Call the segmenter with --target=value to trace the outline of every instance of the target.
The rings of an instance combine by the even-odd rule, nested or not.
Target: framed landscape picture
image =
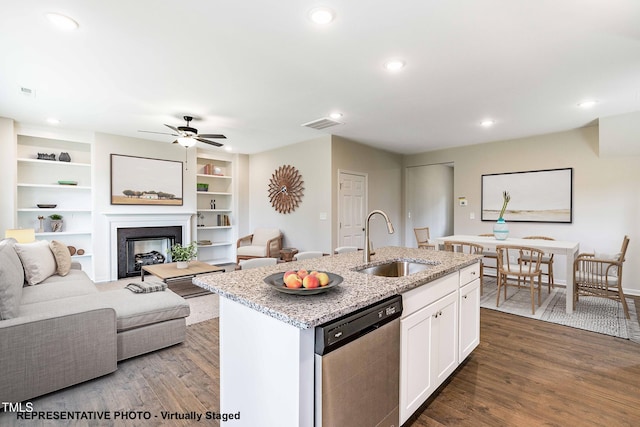
[[[481,217],[482,221],[497,221],[503,202],[503,192],[507,191],[511,197],[503,218],[508,222],[539,222],[572,223],[572,196],[573,168],[546,170],[492,174],[482,175],[482,206]]]
[[[162,205],[179,206],[183,205],[183,162],[177,161],[156,159],[115,154],[111,154],[111,205]]]

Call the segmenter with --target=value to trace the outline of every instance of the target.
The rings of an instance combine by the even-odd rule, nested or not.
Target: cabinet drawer
[[[402,294],[403,302],[403,310],[402,317],[405,318],[415,312],[449,294],[457,290],[459,282],[458,273],[456,272],[428,283]]]
[[[460,277],[459,286],[463,286],[468,283],[480,277],[480,264],[479,262],[464,268],[460,270]]]

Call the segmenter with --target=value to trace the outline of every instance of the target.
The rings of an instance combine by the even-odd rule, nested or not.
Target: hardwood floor
[[[405,426],[600,426],[637,426],[640,421],[640,346],[629,341],[489,310],[481,309],[481,344],[438,393]],[[195,412],[218,411],[219,382],[218,323],[217,319],[188,326],[186,343],[119,363],[116,373],[33,400],[34,411],[146,411],[159,416],[148,421],[106,422],[86,423],[15,421],[15,413],[0,413],[0,426],[102,425],[161,426],[219,425],[211,421],[167,421],[160,418],[161,411]]]

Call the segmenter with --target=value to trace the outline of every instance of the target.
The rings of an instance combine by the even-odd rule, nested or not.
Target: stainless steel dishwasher
[[[402,311],[402,297],[394,296],[345,316],[317,327],[315,331],[315,427],[338,427],[397,427],[399,423],[400,316]]]

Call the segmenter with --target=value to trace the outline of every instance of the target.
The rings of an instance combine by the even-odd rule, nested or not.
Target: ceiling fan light
[[[177,140],[179,144],[186,148],[188,148],[193,146],[196,144],[196,140],[192,138],[188,137],[179,137]]]

